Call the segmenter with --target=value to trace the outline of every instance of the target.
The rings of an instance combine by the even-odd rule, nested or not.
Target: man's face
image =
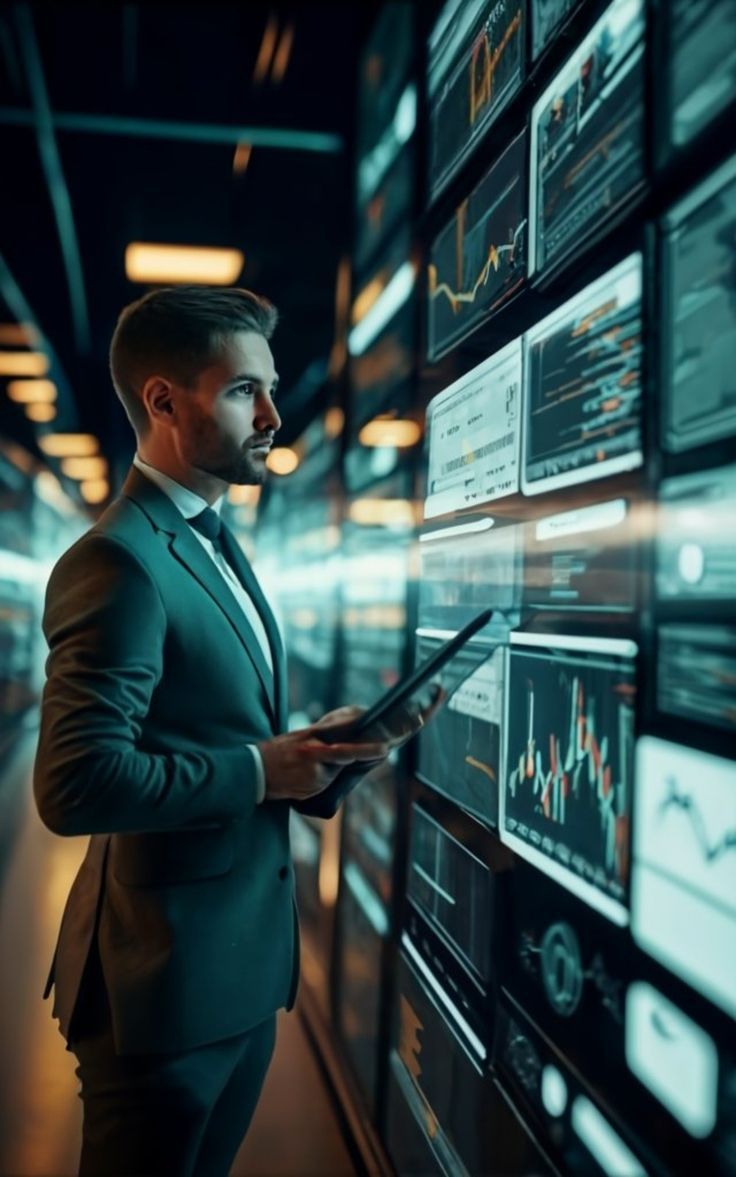
[[[227,337],[214,364],[202,371],[193,390],[181,390],[177,400],[178,431],[177,438],[180,456],[188,465],[214,476],[229,484],[261,484],[265,479],[267,458],[274,434],[282,424],[272,399],[278,379],[268,341],[262,336],[252,331],[239,331]]]

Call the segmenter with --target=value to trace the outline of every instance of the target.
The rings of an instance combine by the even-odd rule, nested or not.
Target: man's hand
[[[319,728],[349,722],[360,714],[360,708],[341,708],[326,715],[315,725],[276,737],[257,745],[262,758],[266,780],[265,800],[305,800],[321,792],[329,786],[344,766],[359,761],[383,760],[390,750],[385,743],[377,742],[326,744],[319,740]]]

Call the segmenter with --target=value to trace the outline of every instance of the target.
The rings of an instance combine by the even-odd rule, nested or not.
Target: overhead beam
[[[339,154],[344,148],[342,136],[333,133],[253,126],[241,126],[135,118],[125,116],[101,115],[67,112],[54,112],[49,116],[54,130],[129,137],[162,139],[230,145],[245,141],[256,147],[303,151],[325,154]],[[14,107],[0,107],[0,124],[22,126],[35,125],[35,116],[33,112]]]
[[[90,350],[90,328],[80,252],[69,194],[57,146],[53,120],[30,9],[27,4],[15,5],[15,16],[22,56],[33,105],[32,118],[35,127],[42,165],[48,188],[59,236],[69,292],[75,341],[78,350],[86,356]]]

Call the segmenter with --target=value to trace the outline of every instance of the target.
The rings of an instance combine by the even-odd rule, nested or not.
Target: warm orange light
[[[25,416],[30,420],[39,423],[45,423],[53,420],[56,416],[56,409],[53,404],[40,401],[28,403],[24,407]]]
[[[254,69],[253,82],[258,85],[263,81],[269,69],[277,39],[278,23],[275,15],[271,13],[265,28],[257,60]]]
[[[421,427],[416,421],[409,419],[395,419],[378,417],[368,422],[359,432],[359,440],[362,445],[368,447],[385,447],[406,448],[415,445],[422,435]]]
[[[416,507],[412,501],[403,499],[381,499],[365,498],[356,500],[349,505],[348,514],[351,521],[366,526],[396,526],[409,527],[413,526],[416,520]]]
[[[339,436],[342,432],[344,425],[344,411],[338,406],[333,406],[327,410],[325,415],[324,424],[325,433],[328,438],[333,439]]]
[[[80,489],[82,496],[87,503],[93,504],[97,504],[104,501],[109,496],[109,485],[106,479],[94,479],[81,482]]]
[[[384,276],[378,275],[369,282],[358,294],[353,304],[351,318],[354,325],[358,323],[365,316],[381,295],[386,285]]]
[[[126,277],[132,282],[145,283],[197,283],[213,285],[232,285],[239,276],[244,266],[244,256],[240,249],[170,245],[134,242],[127,246],[125,254]]]
[[[13,380],[8,383],[7,392],[8,398],[17,403],[26,404],[43,402],[49,404],[57,399],[57,387],[52,381],[45,379],[26,379],[24,380]]]
[[[252,145],[246,142],[242,142],[237,144],[233,160],[233,172],[238,175],[244,174],[248,166],[252,152]]]
[[[0,344],[8,346],[16,346],[20,347],[31,346],[37,346],[38,340],[38,333],[32,324],[0,324]]]
[[[261,487],[253,485],[231,485],[228,492],[228,501],[234,505],[256,506],[259,501],[261,493]]]
[[[20,376],[37,377],[46,375],[50,366],[49,358],[45,353],[33,352],[0,351],[0,375],[7,376]]]
[[[271,75],[271,81],[277,84],[282,81],[289,64],[293,44],[294,34],[294,27],[293,23],[289,23],[283,32],[277,49],[274,58]]]
[[[98,454],[99,444],[97,438],[88,434],[58,433],[49,433],[37,439],[39,447],[47,456],[58,457],[77,456],[84,457]]]
[[[107,460],[101,456],[91,456],[89,457],[66,457],[61,462],[61,471],[66,476],[80,481],[105,479],[108,472]]]
[[[286,447],[277,447],[270,452],[267,459],[267,466],[274,473],[280,475],[287,475],[293,472],[297,467],[299,463],[299,458],[297,454],[293,449]]]

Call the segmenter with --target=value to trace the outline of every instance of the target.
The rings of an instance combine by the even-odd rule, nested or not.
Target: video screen
[[[538,1134],[543,1146],[554,1162],[554,1171],[575,1177],[589,1177],[592,1173],[612,1177],[644,1177],[649,1168],[638,1158],[638,1143],[624,1138],[621,1125],[612,1121],[591,1098],[580,1077],[515,1008],[499,1004],[494,1049],[494,1068],[499,1075],[502,1086],[518,1109],[520,1114]]]
[[[491,933],[491,897],[489,869],[419,806],[413,805],[407,891],[408,897],[468,967],[484,980],[488,979]]]
[[[377,1078],[382,962],[382,944],[388,930],[388,916],[384,907],[356,863],[348,863],[343,869],[343,876],[336,916],[338,941],[337,962],[337,1019],[344,1045],[368,1106],[374,1108],[378,1094],[376,1088]]]
[[[521,85],[526,31],[526,0],[448,0],[436,23],[429,41],[427,90],[429,105],[429,187],[432,200],[441,191],[493,121]]]
[[[624,498],[568,511],[525,524],[522,608],[534,610],[613,613],[630,612],[635,608],[638,552],[630,505]]]
[[[388,4],[381,10],[359,66],[356,150],[358,162],[358,206],[369,200],[394,159],[398,157],[402,145],[401,136],[394,133],[397,114],[407,84],[413,52],[413,16],[411,4]]]
[[[514,619],[514,611],[517,606],[520,529],[513,525],[492,529],[488,520],[478,520],[441,531],[421,535],[420,540],[419,625],[422,629],[453,632],[458,632],[484,609],[491,608],[499,612],[498,624]]]
[[[663,244],[663,301],[666,315],[662,327],[663,353],[663,446],[673,453],[736,434],[736,263],[733,256],[736,239],[736,157],[731,159],[665,218]]]
[[[398,226],[411,212],[414,184],[414,154],[409,143],[403,149],[370,198],[359,206],[356,213],[356,228],[353,261],[356,274],[363,276],[365,268],[375,254]]]
[[[681,147],[695,137],[709,122],[732,102],[736,89],[736,10],[731,0],[670,0],[666,9],[670,33],[668,60],[670,80],[670,138],[673,146]]]
[[[504,787],[501,795],[500,838],[522,857],[619,925],[628,923],[629,833],[632,795],[636,683],[635,668],[636,644],[628,640],[512,633],[506,699],[507,746],[504,759]]]
[[[506,150],[456,211],[454,216],[432,243],[428,268],[428,357],[436,359],[469,334],[522,288],[527,274],[527,136],[523,132]]]
[[[524,460],[521,478],[523,493],[533,495],[636,468],[642,461],[641,401],[642,397],[642,254],[634,253],[529,330],[525,336],[525,431]]]
[[[736,734],[736,627],[695,623],[691,624],[663,624],[658,627],[657,686],[657,707],[660,712],[722,729]]]
[[[404,935],[397,973],[393,1019],[387,1145],[398,1172],[407,1172],[409,1138],[404,1133],[407,1108],[421,1125],[435,1160],[430,1172],[459,1173],[486,1173],[494,1171],[491,1148],[493,1140],[489,1130],[491,1085],[484,1073],[486,1047],[469,1028],[452,992],[447,989],[445,978],[438,979],[431,973],[410,940]]]
[[[488,646],[488,657],[457,690],[447,704],[439,710],[418,736],[417,774],[419,779],[492,828],[497,828],[501,769],[505,650]],[[424,659],[442,644],[442,639],[421,635],[419,639],[418,656]],[[457,655],[459,661],[475,657],[475,651],[466,648]]]
[[[634,939],[644,950],[733,1018],[736,1014],[736,762],[650,736],[643,736],[637,741],[635,817],[631,903],[631,926]]]
[[[645,0],[614,0],[533,108],[531,115],[531,150],[529,274],[543,270],[577,250],[586,236],[600,229],[602,223],[640,187],[645,176],[644,101],[645,62],[644,58]]]
[[[424,508],[425,519],[475,506],[517,492],[519,479],[518,465],[521,421],[521,341],[516,340],[456,381],[432,400],[427,411],[428,452],[427,493]]]
[[[565,19],[581,1],[579,0],[531,0],[531,7],[530,16],[532,32],[532,59],[536,60],[546,46],[553,38]]]
[[[728,606],[736,596],[736,545],[733,538],[736,515],[736,465],[669,478],[660,484],[658,513],[656,588],[660,600],[682,603],[721,602]]]

